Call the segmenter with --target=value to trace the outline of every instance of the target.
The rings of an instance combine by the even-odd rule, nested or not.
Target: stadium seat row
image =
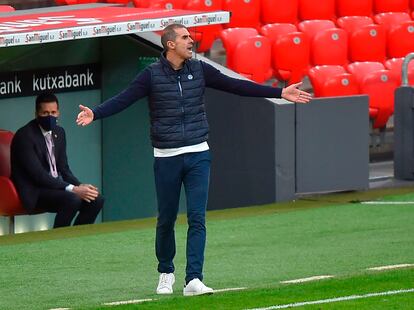
[[[323,65],[338,65],[345,66],[349,63],[360,61],[375,61],[384,63],[387,59],[404,57],[409,53],[414,51],[414,22],[410,19],[395,24],[388,22],[394,14],[407,14],[405,13],[381,13],[375,20],[381,24],[374,24],[370,17],[355,16],[338,18],[337,24],[342,28],[338,28],[331,20],[310,20],[301,22],[297,25],[286,23],[278,23],[265,25],[260,29],[260,33],[254,28],[227,28],[220,33],[227,56],[227,67],[247,76],[258,82],[262,82],[269,78],[269,67],[273,68],[273,76],[279,80],[285,81],[289,84],[299,82],[307,73],[310,66]]]

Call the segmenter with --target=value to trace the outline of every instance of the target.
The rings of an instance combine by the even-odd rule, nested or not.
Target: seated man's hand
[[[94,201],[98,196],[99,194],[98,190],[95,186],[88,184],[80,184],[79,186],[75,186],[72,191],[82,199],[88,202]]]

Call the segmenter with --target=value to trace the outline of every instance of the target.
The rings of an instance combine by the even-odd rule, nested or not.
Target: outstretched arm
[[[234,78],[224,74],[214,67],[204,62],[202,62],[206,84],[206,86],[242,96],[276,98],[283,98],[290,101],[298,103],[306,103],[313,97],[308,93],[296,88],[302,83],[293,84],[285,88],[280,88],[259,84],[252,81]]]
[[[92,109],[82,105],[78,106],[81,110],[77,118],[76,123],[81,126],[88,126],[92,121],[106,117],[117,113],[125,109],[140,99],[147,96],[150,90],[151,74],[148,68],[147,68],[136,76],[134,80],[128,85],[128,87],[118,94]]]

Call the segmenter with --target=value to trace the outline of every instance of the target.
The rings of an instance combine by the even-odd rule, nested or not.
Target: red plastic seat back
[[[397,81],[399,86],[401,84],[402,76],[402,66],[404,59],[403,57],[399,58],[393,58],[386,60],[384,64],[386,69],[388,69]],[[408,79],[409,85],[414,85],[414,62],[410,61],[408,67]]]
[[[312,65],[346,65],[348,62],[348,36],[345,30],[332,28],[321,31],[315,35],[311,43],[311,61]]]
[[[294,32],[281,35],[278,38],[272,45],[272,65],[275,77],[280,80],[286,81],[290,84],[300,82],[307,73],[310,61],[310,40],[303,32]]]
[[[260,0],[223,0],[223,10],[232,12],[231,13],[230,23],[222,25],[226,28],[241,27],[247,27],[260,28]]]
[[[249,37],[258,35],[257,29],[253,28],[228,28],[221,31],[220,36],[224,47],[226,51],[226,66],[232,69],[234,68],[232,62],[233,58],[233,54],[235,50],[238,43]]]
[[[410,6],[410,0],[374,0],[374,13],[393,12],[409,12]]]
[[[257,36],[247,38],[239,43],[234,53],[234,58],[233,62],[235,71],[252,80],[261,84],[271,77],[272,73],[271,66],[271,48],[270,41],[265,37],[257,35]]]
[[[280,23],[291,23],[296,24],[298,20],[298,4],[299,0],[291,0],[287,1],[283,0],[261,0],[261,21],[263,24]]]
[[[336,0],[336,10],[337,16],[341,17],[344,16],[371,16],[373,12],[373,0]]]
[[[389,118],[394,112],[394,94],[395,90],[398,86],[397,82],[390,72],[387,70],[380,70],[371,73],[364,77],[363,81],[360,85],[360,89],[361,93],[369,95],[369,104],[370,108],[378,109],[378,114],[374,121],[374,128],[380,128],[385,127]]]
[[[346,73],[341,73],[343,74],[338,74],[327,78],[323,86],[319,95],[321,97],[349,96],[359,94],[359,88],[355,78],[352,74]]]
[[[386,57],[386,49],[387,43],[386,32],[383,26],[373,24],[364,26],[350,33],[349,38],[349,59],[351,62],[362,61],[376,61],[381,62],[385,61]]]
[[[215,11],[222,10],[222,1],[220,0],[188,0],[184,5],[184,9],[188,10],[199,11]]]
[[[307,21],[303,21],[298,24],[298,29],[306,34],[311,39],[320,31],[325,29],[336,28],[336,27],[333,21],[329,20],[305,20]]]
[[[322,96],[321,95],[324,84],[328,78],[333,77],[333,76],[346,73],[346,69],[342,66],[336,65],[322,65],[320,66],[315,66],[309,69],[308,76],[309,74],[310,81],[313,87],[314,93],[316,97]]]
[[[335,0],[320,0],[316,2],[315,0],[299,0],[299,18],[302,20],[323,19],[332,20],[336,20],[335,5]],[[283,6],[279,9],[283,10]]]
[[[394,27],[389,31],[388,36],[387,49],[387,53],[389,58],[404,57],[408,54],[414,52],[414,21],[408,21],[410,22],[405,22],[399,25]]]
[[[0,5],[0,12],[10,12],[15,11],[14,7],[13,7],[9,5]]]
[[[385,69],[384,65],[382,63],[378,62],[371,62],[365,61],[367,62],[356,62],[352,63],[347,66],[347,71],[353,74],[356,78],[358,83],[361,83],[364,77],[369,74],[373,72]]]
[[[390,12],[386,13],[380,13],[375,15],[374,17],[374,21],[378,24],[384,25],[387,31],[391,29],[395,26],[397,26],[404,22],[411,21],[410,15],[406,13],[402,12]]]
[[[13,133],[9,131],[3,130],[0,129],[0,176],[10,177],[11,168],[10,165],[10,148],[11,142],[13,138]]]
[[[345,16],[337,19],[337,25],[342,29],[343,29],[349,33],[359,29],[361,27],[372,24],[374,23],[372,18],[368,16]]]
[[[268,38],[272,43],[281,35],[283,35],[294,32],[297,32],[297,29],[295,25],[290,23],[272,23],[274,24],[269,24],[265,25],[260,28],[260,34]]]

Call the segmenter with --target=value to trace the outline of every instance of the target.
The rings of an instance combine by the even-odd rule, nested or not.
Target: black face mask
[[[39,125],[46,131],[54,130],[56,128],[57,124],[57,117],[49,115],[47,116],[38,116],[37,119]]]

